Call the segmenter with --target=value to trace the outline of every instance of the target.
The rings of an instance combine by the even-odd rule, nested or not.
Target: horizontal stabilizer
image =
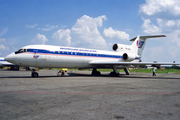
[[[150,36],[138,36],[142,39],[152,38],[163,37],[167,37],[164,35],[152,35]],[[134,40],[138,37],[136,37],[130,40],[131,41],[136,41]]]

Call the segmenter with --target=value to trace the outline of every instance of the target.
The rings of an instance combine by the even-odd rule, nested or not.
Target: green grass
[[[158,69],[154,70],[157,72],[155,73],[175,73],[180,74],[180,70],[178,69],[174,69],[173,68],[169,69],[161,70],[163,69]],[[133,72],[146,73],[152,73],[152,69],[148,69],[139,68],[135,69],[129,70],[129,72]],[[114,70],[111,69],[98,69],[98,71],[110,72]],[[124,70],[122,69],[118,69],[119,72],[124,72]]]
[[[180,70],[178,69],[174,69],[173,68],[169,69],[161,70],[163,69],[157,69],[155,70],[157,74],[158,73],[175,73],[180,74]],[[129,72],[134,72],[147,73],[152,73],[152,69],[147,69],[137,68],[139,69],[129,70]]]

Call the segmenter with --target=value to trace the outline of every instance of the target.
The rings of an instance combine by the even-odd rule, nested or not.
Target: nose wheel
[[[34,77],[38,77],[40,75],[34,70],[32,70],[31,76]]]

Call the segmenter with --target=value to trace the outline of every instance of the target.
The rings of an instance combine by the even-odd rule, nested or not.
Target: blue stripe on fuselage
[[[93,57],[97,57],[112,58],[121,58],[122,60],[122,56],[118,55],[112,55],[104,54],[90,53],[75,52],[63,51],[53,51],[38,49],[29,49],[29,52],[38,53],[48,54],[59,55],[65,55],[78,56],[82,56]],[[137,58],[139,61],[140,58],[141,57]]]

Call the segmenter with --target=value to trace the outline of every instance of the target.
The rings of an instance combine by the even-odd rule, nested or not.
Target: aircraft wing
[[[115,62],[101,61],[92,61],[88,64],[95,65],[97,65],[102,66],[100,65],[113,66],[120,65],[124,66],[128,66],[133,65],[133,66],[146,65],[180,65],[180,63],[176,63],[162,62],[156,62],[158,63],[150,62]]]

